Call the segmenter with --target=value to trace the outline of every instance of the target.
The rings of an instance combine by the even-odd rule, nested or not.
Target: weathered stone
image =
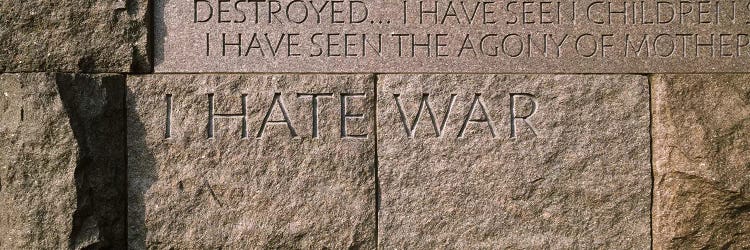
[[[0,2],[0,72],[21,72],[44,71],[67,72],[151,72],[148,32],[150,14],[147,0],[111,0],[105,1],[81,0],[29,1],[9,0]]]
[[[150,75],[129,77],[128,114],[129,246],[135,248],[234,248],[239,249],[270,248],[331,249],[352,248],[373,249],[376,242],[374,102],[374,78],[366,75]],[[314,130],[313,97],[307,94],[325,93],[318,97],[318,129]],[[209,118],[213,108],[214,120]]]
[[[379,249],[484,248],[572,248],[645,249],[650,246],[650,199],[651,179],[649,159],[649,92],[646,77],[634,75],[385,75],[379,77],[377,112],[379,178],[381,198],[379,205]],[[417,116],[421,100],[428,95],[429,105],[424,104],[421,116]],[[413,137],[408,136],[416,120]]]
[[[77,75],[42,73],[0,74],[0,162],[0,232],[4,232],[0,240],[0,247],[7,249],[80,249],[87,247],[110,249],[121,249],[125,247],[126,199],[125,131],[124,103],[125,79],[119,75]]]
[[[750,249],[750,75],[657,75],[652,78],[653,107],[654,193],[653,226],[654,249]]]
[[[579,0],[575,1],[423,0],[304,0],[257,1],[237,0],[198,0],[194,1],[154,0],[154,62],[156,72],[285,72],[402,73],[406,72],[439,73],[641,73],[750,72],[750,0],[714,1],[691,0],[630,1]]]

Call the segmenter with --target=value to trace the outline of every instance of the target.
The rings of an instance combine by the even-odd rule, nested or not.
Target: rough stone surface
[[[111,0],[105,1],[83,0],[35,1],[8,0],[0,2],[0,72],[32,72],[36,71],[59,72],[146,72],[151,71],[148,41],[149,12],[148,1],[142,0]]]
[[[656,75],[652,80],[653,105],[654,195],[653,223],[654,249],[750,249],[750,75]]]
[[[489,248],[574,248],[647,249],[650,245],[650,199],[651,179],[649,159],[649,91],[646,77],[634,75],[383,75],[378,80],[378,173],[381,197],[379,205],[379,249]],[[413,124],[424,94],[429,94],[429,104],[437,122],[432,122],[426,104],[412,138],[406,133]],[[515,119],[515,139],[511,134],[511,114],[528,119]],[[446,110],[450,111],[441,136],[436,135],[443,123]],[[447,109],[452,93],[455,97],[453,108]],[[466,119],[471,120],[460,135]],[[511,93],[515,102],[511,113]],[[400,110],[407,121],[405,127]],[[473,113],[470,108],[476,99]]]
[[[134,248],[233,248],[242,249],[265,248],[333,249],[352,248],[371,249],[375,247],[376,210],[375,195],[374,78],[366,75],[150,75],[129,77],[128,81],[129,245]],[[306,96],[298,97],[298,93],[331,93],[330,98],[319,97],[318,137],[314,138],[312,130],[312,97]],[[367,134],[366,138],[341,138],[341,96],[348,93],[363,93],[366,97],[346,97],[347,135]],[[247,137],[243,138],[242,118],[219,116],[223,114],[242,114],[242,95],[246,99]],[[209,94],[213,94],[215,115],[213,139],[209,139]],[[295,132],[295,137],[285,122],[284,109]],[[259,137],[264,118],[276,122],[268,124]],[[172,112],[167,111],[168,95],[171,95]],[[352,117],[363,113],[364,119]]]
[[[0,75],[0,171],[0,233],[0,246],[4,249],[80,249],[88,247],[98,248],[121,249],[125,247],[125,170],[124,77],[117,75],[77,75],[42,73]]]

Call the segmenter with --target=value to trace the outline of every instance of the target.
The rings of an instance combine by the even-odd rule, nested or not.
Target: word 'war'
[[[338,136],[342,139],[369,139],[369,131],[352,132],[352,127],[371,129],[368,123],[375,122],[368,117],[366,110],[374,110],[375,107],[367,107],[367,93],[295,93],[291,95],[298,102],[291,106],[286,103],[289,96],[276,91],[270,99],[270,103],[260,108],[257,114],[259,119],[253,119],[248,106],[248,94],[239,94],[240,111],[235,113],[221,113],[216,110],[216,95],[212,93],[206,95],[206,123],[205,139],[217,139],[216,126],[217,121],[231,119],[241,121],[239,137],[244,140],[253,137],[259,139],[264,137],[269,127],[276,126],[286,130],[291,138],[303,137],[299,131],[300,122],[310,129],[309,138],[318,139],[322,137],[322,125],[337,124]],[[425,137],[444,138],[449,130],[452,138],[465,138],[470,134],[488,136],[492,138],[504,137],[513,139],[518,137],[519,131],[529,131],[530,135],[537,136],[537,131],[530,120],[537,112],[539,107],[535,95],[526,93],[509,93],[508,112],[503,118],[493,116],[493,110],[482,97],[482,93],[466,94],[451,94],[438,98],[448,100],[443,104],[437,104],[430,100],[431,94],[425,93],[418,98],[410,98],[397,94],[383,97],[396,108],[398,121],[386,121],[402,125],[405,138],[415,138],[420,127],[426,131]],[[175,138],[172,125],[175,114],[175,98],[180,98],[168,93],[164,98],[165,106],[165,126],[164,139],[171,139]],[[501,135],[497,125],[497,119],[507,119],[509,130],[507,136]],[[332,101],[339,104],[337,112],[327,108]],[[326,121],[322,119],[331,117],[332,112],[336,112],[337,121]],[[254,135],[250,134],[252,121],[261,120],[254,128]],[[517,110],[520,105],[528,107],[523,113]],[[453,110],[456,105],[466,108],[462,111]],[[293,120],[301,117],[310,120],[302,122]],[[300,110],[289,109],[289,107],[305,107]],[[518,125],[526,127],[521,129]],[[383,110],[395,110],[387,108]]]
[[[415,114],[413,110],[408,111],[404,108],[406,101],[404,101],[400,94],[393,94],[394,103],[398,111],[401,123],[406,133],[409,138],[414,138],[419,124],[425,115],[429,117],[429,121],[436,138],[443,137],[444,132],[451,117],[455,115],[453,110],[458,98],[458,94],[451,94],[442,109],[434,109],[430,101],[430,94],[424,93],[420,98],[418,107]],[[462,118],[456,134],[457,139],[466,137],[467,131],[482,124],[486,125],[485,128],[493,139],[499,137],[495,120],[497,117],[491,116],[491,111],[482,97],[482,93],[476,93],[469,98],[461,98],[471,104]],[[510,93],[508,105],[510,138],[512,139],[517,137],[517,124],[525,124],[531,132],[534,137],[538,133],[529,119],[537,112],[538,106],[535,95],[526,93]],[[530,110],[526,113],[520,114],[515,108],[524,103],[530,104]],[[437,115],[438,110],[442,110],[442,116]],[[412,112],[414,115],[410,117],[406,114]]]

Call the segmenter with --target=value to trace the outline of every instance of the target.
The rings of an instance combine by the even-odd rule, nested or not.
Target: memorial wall
[[[0,249],[573,249],[750,249],[750,0],[581,1],[429,0],[58,0],[0,2],[0,233]]]

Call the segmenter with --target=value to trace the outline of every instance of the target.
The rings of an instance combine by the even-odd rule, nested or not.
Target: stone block
[[[4,233],[0,240],[0,247],[8,249],[81,249],[86,248],[125,249],[126,221],[125,108],[125,77],[120,75],[83,75],[40,73],[0,74],[0,155],[0,231]]]
[[[474,249],[537,248],[578,248],[645,249],[650,247],[650,220],[651,186],[649,134],[649,91],[646,77],[635,75],[384,75],[379,77],[377,110],[378,152],[380,193],[379,214],[379,249],[438,248]]]
[[[713,75],[657,75],[652,78],[653,140],[654,190],[653,231],[655,249],[750,249],[750,168],[750,74],[717,74]]]
[[[9,0],[0,2],[0,72],[103,72],[107,73],[134,72],[151,72],[149,36],[150,14],[149,0],[111,0],[105,1],[81,0],[31,1]]]
[[[147,75],[129,77],[128,83],[129,245],[135,249],[156,248],[235,248],[239,249],[270,248],[330,249],[351,248],[373,249],[376,243],[374,99],[374,77],[367,75]]]

